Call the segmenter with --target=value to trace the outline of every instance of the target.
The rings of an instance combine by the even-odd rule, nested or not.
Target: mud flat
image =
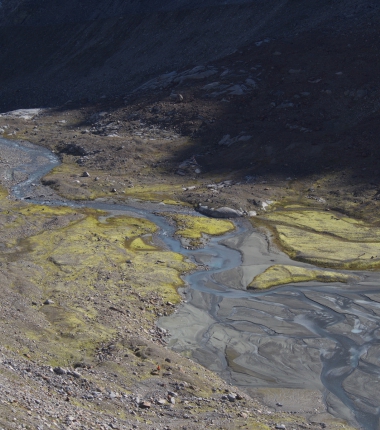
[[[375,272],[335,272],[348,277],[347,282],[302,282],[290,284],[266,291],[250,291],[246,289],[254,278],[270,267],[290,266],[312,271],[318,268],[309,264],[293,261],[285,254],[271,247],[267,236],[244,225],[242,233],[224,241],[224,245],[239,252],[243,262],[230,270],[223,270],[224,263],[219,265],[210,278],[198,273],[188,275],[187,303],[183,305],[175,315],[160,320],[161,326],[170,330],[172,337],[170,345],[174,350],[184,353],[220,375],[232,384],[245,388],[252,396],[257,397],[277,411],[301,412],[314,422],[332,422],[343,419],[356,426],[374,430],[378,428],[380,403],[376,394],[378,386],[379,362],[376,358],[380,345],[380,307],[379,274]]]

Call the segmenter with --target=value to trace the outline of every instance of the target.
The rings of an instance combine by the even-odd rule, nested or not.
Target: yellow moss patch
[[[125,196],[147,201],[154,201],[163,202],[166,204],[182,204],[175,198],[175,194],[182,191],[182,186],[178,185],[162,184],[157,185],[144,185],[136,186],[132,188],[125,188]]]
[[[180,254],[161,250],[149,242],[157,226],[146,219],[120,216],[116,217],[105,217],[103,212],[92,210],[79,210],[31,205],[0,213],[0,224],[13,226],[15,233],[9,235],[7,243],[10,250],[0,255],[11,266],[17,280],[23,273],[28,273],[28,283],[33,296],[28,299],[41,303],[47,298],[55,302],[50,305],[43,305],[36,311],[42,326],[30,326],[26,338],[38,341],[40,348],[34,354],[44,354],[50,364],[68,364],[74,360],[82,360],[92,355],[97,345],[112,338],[115,334],[115,326],[107,324],[111,306],[122,311],[126,306],[131,313],[141,307],[140,298],[159,297],[163,304],[167,301],[174,303],[181,301],[176,289],[183,284],[181,275],[194,267],[192,263],[187,263]],[[143,305],[145,314],[141,324],[147,324],[155,318],[155,302],[150,306],[150,299]],[[13,243],[19,232],[32,232],[28,238]],[[51,224],[50,220],[59,220]]]
[[[283,247],[290,257],[300,260],[323,266],[350,269],[367,269],[380,267],[380,243],[356,242],[350,242],[322,234],[313,233],[301,229],[285,226],[276,226],[280,243]]]
[[[37,215],[39,217],[46,217],[55,216],[55,217],[67,215],[76,214],[78,211],[66,206],[56,207],[51,206],[33,205],[28,205],[23,207],[18,210],[19,214],[25,215],[29,217],[33,215]]]
[[[213,235],[221,235],[233,230],[234,230],[235,226],[230,220],[215,219],[203,217],[177,214],[175,215],[170,214],[169,216],[176,222],[178,228],[176,234],[182,237],[192,239],[198,239],[202,237],[202,234]]]
[[[275,286],[292,283],[313,281],[324,282],[341,282],[345,283],[354,277],[345,274],[336,272],[310,269],[287,265],[274,265],[255,277],[252,282],[248,285],[247,289],[267,289]]]
[[[5,188],[0,185],[0,199],[3,199],[7,197],[8,196],[8,192]]]
[[[157,248],[154,246],[148,244],[141,238],[135,238],[137,239],[133,239],[131,242],[127,243],[128,250],[129,249],[130,249],[134,251],[157,251]]]
[[[365,223],[345,216],[341,214],[323,211],[299,209],[297,210],[285,208],[265,215],[261,221],[274,229],[278,243],[291,258],[326,267],[363,270],[380,267],[380,228]]]
[[[347,217],[341,214],[323,211],[309,210],[284,210],[282,211],[272,212],[265,216],[266,219],[277,224],[283,224],[309,230],[315,232],[327,234],[351,241],[364,242],[380,242],[380,228],[365,224],[364,222]]]

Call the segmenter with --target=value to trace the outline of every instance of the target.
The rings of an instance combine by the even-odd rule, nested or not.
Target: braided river
[[[207,367],[232,384],[244,388],[251,396],[258,398],[272,410],[304,413],[313,422],[327,423],[342,419],[355,427],[367,430],[380,429],[380,274],[375,271],[356,271],[359,280],[350,284],[310,282],[286,285],[262,292],[248,291],[246,287],[253,275],[274,264],[294,264],[286,254],[271,248],[269,237],[255,230],[247,220],[237,219],[235,232],[211,238],[203,248],[195,250],[185,249],[174,235],[174,229],[160,213],[172,211],[198,215],[193,211],[165,205],[153,204],[144,205],[137,201],[125,204],[102,200],[87,202],[70,202],[55,195],[50,189],[39,184],[39,180],[59,163],[59,159],[47,149],[29,144],[0,139],[0,150],[6,152],[18,162],[1,164],[0,180],[12,184],[12,197],[43,205],[68,205],[76,207],[88,207],[147,218],[159,226],[158,240],[166,247],[195,261],[200,269],[184,277],[186,288],[181,289],[184,301],[172,316],[159,318],[158,325],[170,331],[170,347]]]

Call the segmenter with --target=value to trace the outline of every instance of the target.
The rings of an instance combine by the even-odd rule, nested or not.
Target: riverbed
[[[184,277],[188,287],[182,290],[185,301],[172,316],[159,319],[158,324],[171,332],[170,346],[216,372],[233,385],[244,387],[249,394],[260,399],[274,410],[303,413],[316,422],[327,422],[334,417],[346,420],[356,426],[371,430],[379,429],[380,401],[377,393],[380,370],[380,277],[378,272],[355,272],[359,280],[346,284],[335,283],[327,284],[312,282],[286,285],[262,292],[247,291],[246,287],[254,276],[274,264],[295,264],[288,256],[272,247],[269,239],[264,233],[256,231],[247,220],[236,221],[236,231],[220,238],[212,238],[204,249],[194,250],[184,249],[174,236],[174,229],[160,213],[180,210],[166,205],[145,205],[135,201],[122,204],[109,201],[71,202],[58,197],[50,188],[41,186],[38,180],[60,162],[49,150],[29,144],[0,139],[0,148],[10,162],[2,161],[1,181],[12,187],[13,198],[29,200],[34,203],[98,208],[115,213],[126,213],[148,218],[160,227],[159,239],[166,247],[195,261],[205,268]],[[296,262],[297,266],[314,267]]]

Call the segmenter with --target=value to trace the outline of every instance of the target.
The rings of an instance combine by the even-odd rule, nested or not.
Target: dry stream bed
[[[269,213],[255,222],[256,228],[247,220],[237,221],[235,231],[226,233],[223,237],[213,236],[200,249],[185,249],[174,235],[176,224],[183,231],[185,245],[200,244],[201,238],[193,237],[186,229],[186,222],[190,223],[192,211],[168,206],[132,207],[107,201],[77,202],[64,201],[45,187],[39,188],[38,179],[59,163],[53,154],[42,148],[1,140],[1,145],[7,145],[23,165],[2,171],[2,179],[12,185],[15,197],[28,199],[34,203],[61,206],[61,212],[72,212],[70,223],[76,223],[78,240],[82,240],[81,230],[99,227],[99,217],[80,218],[74,209],[99,210],[113,214],[100,219],[109,241],[102,258],[110,258],[119,265],[122,258],[128,272],[128,261],[115,244],[124,225],[120,215],[132,216],[139,220],[127,239],[128,251],[135,266],[159,267],[150,275],[168,288],[160,292],[166,300],[174,300],[169,285],[182,286],[175,278],[177,272],[190,272],[196,262],[198,270],[188,273],[184,278],[188,287],[181,290],[186,300],[174,314],[159,318],[159,326],[171,332],[170,346],[215,372],[234,385],[242,387],[253,397],[261,400],[275,411],[300,412],[314,423],[324,422],[330,429],[344,420],[355,426],[370,430],[378,429],[380,413],[378,394],[380,334],[380,296],[378,271],[380,230],[334,213],[293,206]],[[46,234],[44,252],[34,258],[49,256],[50,262],[71,276],[69,252],[59,253],[48,248],[56,239],[48,230]],[[101,262],[91,255],[91,249],[79,256],[72,249],[72,253],[82,266],[100,267]],[[167,251],[158,253],[152,242],[152,235],[164,245]],[[92,319],[91,308],[83,318]],[[275,243],[282,246],[288,254],[278,250]],[[325,270],[317,268],[314,264],[330,267]],[[218,234],[231,228],[224,225]],[[93,239],[95,247],[98,240],[95,233]],[[25,149],[25,160],[20,156]],[[81,322],[70,321],[71,326]],[[103,329],[94,325],[93,330]],[[146,284],[154,284],[150,278]],[[183,258],[173,256],[182,254]]]

